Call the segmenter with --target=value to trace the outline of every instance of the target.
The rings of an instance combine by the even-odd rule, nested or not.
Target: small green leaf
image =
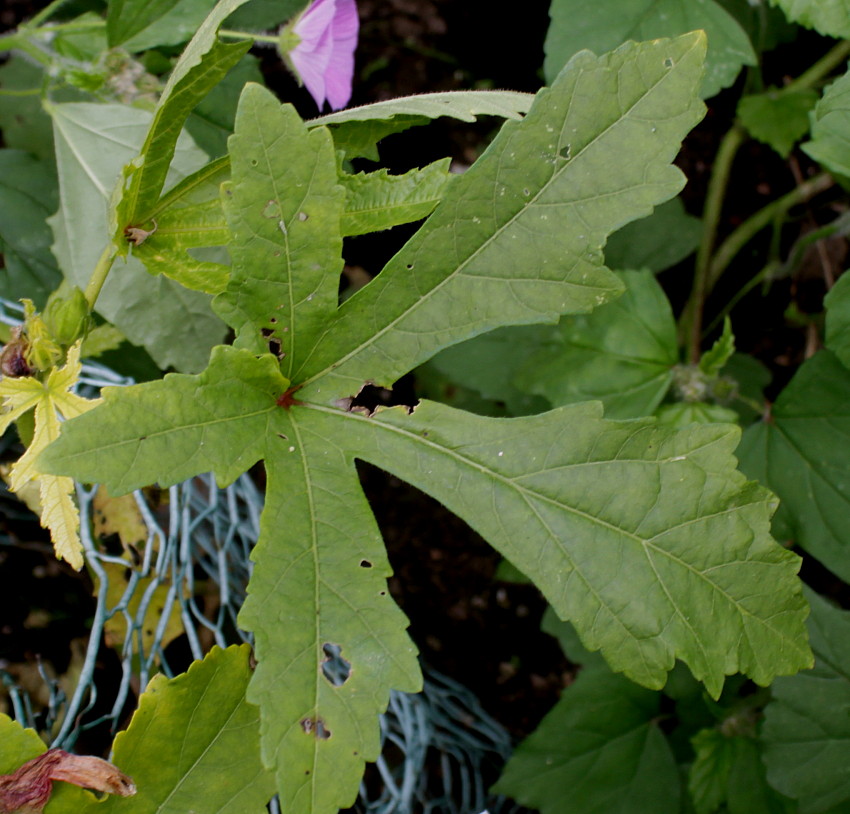
[[[847,552],[850,541],[850,527],[834,520],[850,513],[850,468],[845,450],[850,433],[850,373],[830,351],[821,351],[804,363],[773,405],[770,417],[748,428],[744,434],[738,453],[742,470],[776,492],[781,501],[777,519],[777,534],[789,537],[843,579],[850,580]]]
[[[650,271],[620,273],[627,291],[621,297],[602,306],[588,316],[563,317],[547,343],[527,358],[514,380],[520,388],[542,396],[555,405],[598,399],[604,403],[607,417],[630,418],[651,414],[662,400],[671,383],[673,366],[678,362],[676,329],[669,301]]]
[[[160,673],[153,678],[143,694],[127,730],[118,734],[114,744],[114,762],[135,781],[138,794],[126,799],[110,797],[85,809],[81,814],[108,814],[113,811],[129,814],[175,814],[193,811],[214,811],[220,814],[264,814],[268,802],[275,792],[274,777],[263,768],[260,758],[258,709],[244,699],[252,672],[249,662],[250,646],[243,645],[223,650],[214,646],[203,660],[194,662],[187,672],[170,679]]]
[[[772,5],[780,7],[789,19],[806,27],[815,29],[823,35],[839,38],[850,38],[850,10],[844,0],[770,0]]]
[[[428,216],[439,202],[450,178],[449,170],[450,158],[445,158],[434,162],[421,169],[414,169],[401,175],[389,175],[386,169],[371,173],[343,174],[338,178],[346,193],[345,210],[340,222],[341,231],[344,236],[357,235],[384,230],[400,224],[412,222]]]
[[[846,142],[846,135],[850,126],[850,73],[846,73],[827,87],[811,114],[811,140],[801,145],[804,151],[830,171],[844,175],[850,175],[850,160],[847,155]],[[848,36],[850,36],[850,22],[848,22]],[[850,12],[845,11],[847,16],[850,21]]]
[[[794,676],[777,679],[772,688],[773,699],[766,707],[762,736],[768,781],[775,789],[797,800],[800,814],[845,810],[850,799],[850,668],[850,613],[834,607],[812,592],[806,591],[812,610],[808,625],[810,638],[815,657],[815,666]]]
[[[713,814],[726,802],[729,777],[737,756],[736,742],[741,739],[726,736],[717,729],[703,729],[690,740],[696,755],[689,771],[688,787],[696,814]]]
[[[602,0],[589,4],[583,0],[553,0],[550,10],[551,22],[545,44],[546,58],[543,71],[550,82],[566,62],[584,48],[600,53],[614,49],[629,40],[648,40],[660,37],[673,37],[701,28],[707,36],[706,72],[701,91],[703,98],[709,98],[734,82],[743,65],[757,65],[756,55],[748,37],[734,18],[713,0]]]
[[[694,252],[699,244],[702,232],[702,223],[699,219],[687,214],[680,198],[676,197],[656,207],[651,215],[628,224],[610,236],[605,247],[605,263],[614,270],[645,269],[658,273],[682,261]]]
[[[739,103],[737,112],[740,122],[748,131],[752,137],[771,146],[782,158],[787,158],[794,146],[809,130],[809,113],[815,106],[819,98],[818,92],[808,89],[786,92],[771,87],[767,92],[742,97]]]
[[[826,309],[826,346],[833,351],[846,367],[850,368],[850,275],[842,275],[827,295],[824,301]]]
[[[584,669],[532,735],[519,745],[493,788],[495,792],[508,795],[524,806],[538,810],[543,814],[568,814],[579,811],[585,814],[678,814],[681,796],[679,774],[674,757],[655,720],[659,713],[660,695],[643,689],[603,668]]]
[[[322,391],[328,400],[358,392],[364,380],[386,385],[442,348],[504,324],[555,322],[560,314],[588,312],[622,291],[622,283],[602,265],[602,246],[608,234],[677,192],[683,177],[670,163],[685,132],[700,118],[704,109],[693,93],[702,69],[704,35],[693,33],[677,40],[627,45],[600,59],[586,52],[574,58],[550,89],[541,90],[524,121],[508,121],[478,163],[451,184],[442,202],[416,234],[372,282],[343,303],[312,356],[293,375],[294,382],[323,378]]]
[[[725,366],[735,351],[735,338],[732,330],[730,317],[726,316],[724,323],[722,334],[714,343],[711,348],[702,355],[698,366],[700,371],[707,376],[714,377],[718,375]]]
[[[57,193],[55,177],[44,163],[19,150],[3,149],[0,153],[0,250],[3,256],[3,267],[0,271],[0,296],[14,301],[26,296],[39,307],[45,304],[48,294],[61,283],[61,273],[51,252],[52,233],[46,221],[56,206]]]
[[[142,262],[150,274],[163,274],[187,288],[213,294],[220,293],[226,287],[230,273],[230,265],[198,259],[187,250],[228,245],[230,234],[222,208],[220,188],[230,175],[229,159],[225,156],[208,164],[179,183],[160,199],[151,217],[154,228],[141,243],[134,247],[133,256]]]
[[[49,106],[56,129],[56,149],[60,186],[60,209],[50,220],[56,239],[54,251],[67,280],[82,288],[86,286],[100,255],[107,230],[107,203],[110,192],[123,167],[137,152],[151,121],[151,113],[124,105],[74,103]],[[163,277],[151,278],[137,258],[130,257],[126,264],[119,260],[107,279],[96,305],[98,312],[124,333],[131,342],[144,346],[161,368],[173,367],[185,371],[201,370],[209,357],[210,348],[224,337],[226,326],[212,313],[209,295],[189,290]],[[184,134],[179,140],[169,180],[173,184],[203,166],[206,158]]]

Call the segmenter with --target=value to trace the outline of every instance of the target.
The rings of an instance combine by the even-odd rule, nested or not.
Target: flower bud
[[[51,295],[44,312],[44,323],[51,339],[60,345],[66,347],[71,345],[86,332],[89,322],[89,306],[84,294],[78,287],[74,287],[72,293],[66,298],[55,298]]]

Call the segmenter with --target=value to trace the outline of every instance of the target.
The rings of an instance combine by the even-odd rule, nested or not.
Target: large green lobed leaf
[[[627,45],[600,59],[588,53],[577,54],[550,89],[541,90],[523,122],[508,121],[480,160],[451,186],[434,213],[374,281],[344,303],[311,354],[293,369],[293,380],[327,401],[356,392],[365,380],[390,386],[399,376],[447,346],[501,325],[556,321],[560,314],[587,312],[623,291],[621,282],[603,266],[602,249],[607,235],[674,195],[683,186],[683,175],[670,164],[685,133],[698,121],[705,109],[695,96],[705,48],[704,35],[697,33],[669,41]]]
[[[725,675],[741,670],[761,683],[810,664],[803,623],[806,607],[795,576],[799,561],[768,536],[772,497],[735,471],[736,429],[718,425],[675,431],[650,421],[605,421],[598,404],[567,407],[530,418],[484,419],[429,402],[367,416],[349,410],[345,397],[369,379],[390,382],[439,348],[502,323],[554,321],[562,309],[588,310],[619,290],[619,281],[601,265],[605,235],[679,189],[682,176],[668,164],[680,137],[702,110],[696,98],[702,37],[692,34],[676,41],[627,46],[608,57],[579,56],[521,123],[509,123],[481,165],[451,186],[446,199],[413,240],[378,278],[337,311],[340,201],[333,178],[337,161],[326,134],[306,132],[293,113],[257,87],[246,89],[237,118],[228,214],[232,225],[233,283],[219,298],[246,348],[216,348],[207,372],[104,393],[104,404],[66,425],[39,465],[84,481],[99,480],[116,494],[156,480],[165,485],[211,468],[223,484],[263,457],[268,475],[266,502],[248,597],[239,622],[255,633],[258,665],[247,696],[260,706],[262,759],[275,773],[287,814],[328,814],[353,803],[364,761],[376,758],[379,746],[378,714],[385,709],[391,688],[415,690],[419,683],[416,654],[385,585],[391,570],[356,475],[355,458],[369,461],[426,490],[462,516],[542,588],[561,616],[572,619],[588,647],[600,649],[613,667],[649,687],[661,687],[677,657],[717,696]],[[284,133],[296,166],[286,166],[274,133]],[[286,352],[282,360],[259,345],[262,327],[275,332],[270,350]],[[338,651],[343,682],[324,669]],[[322,250],[307,228],[314,220],[321,226]],[[299,336],[282,346],[290,324]],[[313,370],[309,388],[300,376]]]

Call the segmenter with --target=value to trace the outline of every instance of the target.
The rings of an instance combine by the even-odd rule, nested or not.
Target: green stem
[[[850,40],[846,40],[837,44],[825,55],[796,79],[781,89],[782,94],[810,88],[830,73],[850,56]]]
[[[698,249],[693,288],[680,320],[680,337],[687,343],[689,360],[695,364],[699,360],[702,329],[702,315],[705,299],[709,291],[709,273],[712,253],[715,243],[718,225],[734,158],[745,137],[744,129],[736,124],[725,134],[716,155],[707,194],[703,217],[703,230],[700,245]]]
[[[115,247],[110,243],[103,251],[97,263],[84,292],[85,297],[89,305],[90,309],[93,309],[108,274],[114,261],[116,253]]]
[[[31,28],[35,28],[54,14],[56,10],[69,0],[54,0],[52,2],[26,22],[22,27]]]
[[[273,44],[277,45],[280,40],[279,36],[236,31],[231,30],[219,29],[218,34],[223,37],[234,39],[251,39],[255,41]]]
[[[23,36],[18,33],[13,33],[8,35],[0,37],[0,53],[13,50],[18,50],[28,55],[45,66],[50,67],[51,63],[50,57],[38,47]]]
[[[788,193],[767,205],[750,217],[734,230],[719,247],[707,270],[707,280],[706,293],[712,289],[731,262],[754,236],[773,221],[782,219],[790,208],[811,198],[835,184],[829,173],[821,173],[792,190]]]

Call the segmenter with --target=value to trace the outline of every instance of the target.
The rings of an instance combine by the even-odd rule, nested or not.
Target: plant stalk
[[[220,36],[232,39],[251,39],[257,42],[267,43],[277,45],[280,41],[279,36],[273,35],[261,34],[245,32],[231,30],[219,29],[218,34]]]
[[[756,234],[775,220],[782,219],[790,208],[811,198],[835,184],[834,179],[827,173],[821,173],[792,190],[764,207],[749,218],[733,231],[720,246],[710,263],[707,274],[707,291],[710,291],[735,257]]]
[[[830,73],[850,56],[850,40],[845,40],[834,46],[831,50],[796,79],[781,89],[782,94],[810,88]]]
[[[22,27],[30,28],[34,28],[38,26],[43,22],[51,17],[61,6],[65,4],[69,0],[54,0],[43,9],[33,16],[30,20],[26,21]]]
[[[707,194],[703,217],[703,232],[697,255],[693,287],[688,301],[683,311],[680,322],[680,340],[687,343],[689,360],[695,364],[699,361],[702,329],[702,314],[705,300],[710,289],[709,280],[710,265],[718,227],[733,162],[737,153],[745,138],[745,130],[736,123],[726,134],[722,140],[715,159]]]
[[[116,253],[115,247],[110,243],[104,249],[97,263],[84,292],[85,297],[89,305],[89,308],[93,310],[98,297],[108,274],[113,264]]]

